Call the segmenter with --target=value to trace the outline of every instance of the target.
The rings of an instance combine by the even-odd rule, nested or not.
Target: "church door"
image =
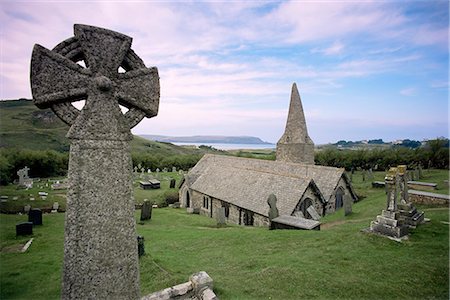
[[[335,199],[335,210],[337,210],[343,206],[343,197],[345,192],[344,191],[342,187],[339,187],[337,191],[336,190]]]
[[[186,206],[187,208],[190,207],[190,197],[189,192],[187,189],[186,192],[185,196],[186,202]]]

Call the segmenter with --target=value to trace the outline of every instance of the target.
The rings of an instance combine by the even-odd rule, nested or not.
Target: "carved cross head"
[[[31,86],[34,104],[40,108],[50,108],[66,123],[71,126],[67,136],[72,139],[115,140],[130,140],[132,136],[129,130],[139,123],[143,118],[156,116],[158,112],[160,91],[158,71],[156,67],[147,68],[143,62],[134,52],[131,48],[132,38],[117,32],[91,26],[76,24],[74,28],[74,36],[60,43],[51,51],[37,44],[34,46],[31,63]],[[85,105],[81,111],[74,107],[71,102],[86,100]],[[128,110],[124,115],[118,105],[125,106]],[[85,67],[76,62],[84,61]],[[125,72],[119,72],[120,67]]]

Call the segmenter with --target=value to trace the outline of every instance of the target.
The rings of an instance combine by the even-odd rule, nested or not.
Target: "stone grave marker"
[[[398,239],[408,235],[408,228],[403,222],[399,212],[398,205],[399,200],[398,177],[398,168],[391,167],[387,173],[385,179],[386,186],[387,190],[387,196],[386,209],[382,210],[381,215],[378,215],[375,220],[371,222],[370,226],[369,231],[393,238]]]
[[[137,236],[138,250],[138,256],[140,257],[144,255],[145,255],[145,250],[144,237],[142,236]]]
[[[217,210],[217,215],[216,213],[217,221],[217,225],[220,226],[226,225],[225,208],[226,207],[219,207]]]
[[[151,169],[149,168],[147,171],[148,174],[152,173]]]
[[[145,199],[141,208],[141,212],[140,219],[142,221],[151,219],[152,213],[152,205],[149,200]]]
[[[33,223],[33,225],[42,225],[42,213],[41,209],[37,208],[32,208],[34,209],[30,209],[30,210],[28,213],[28,221]]]
[[[170,186],[171,190],[173,188],[175,188],[176,184],[176,180],[172,178],[170,181]]]
[[[177,171],[176,167],[172,167],[172,171],[173,173],[177,172]]]
[[[16,225],[16,236],[29,235],[33,234],[33,223],[31,222],[23,222]]]
[[[52,211],[50,212],[55,213],[57,212],[59,208],[59,204],[58,202],[54,202],[52,207]]]
[[[307,208],[307,212],[311,215],[312,219],[316,220],[316,221],[320,220],[320,216],[317,212],[313,206],[314,205],[312,205]]]
[[[269,206],[269,210],[268,214],[269,220],[271,220],[279,216],[279,212],[276,204],[277,200],[276,196],[274,194],[270,194],[268,198],[267,202]]]
[[[353,200],[350,195],[346,194],[344,196],[344,215],[346,216],[352,213],[352,208]]]
[[[131,128],[137,125],[143,118],[157,115],[159,103],[159,75],[156,67],[148,68],[131,48],[132,38],[117,32],[91,26],[76,24],[74,28],[74,36],[58,44],[52,51],[38,45],[34,46],[31,64],[31,86],[34,104],[43,109],[50,108],[66,123],[71,126],[67,135],[70,142],[70,150],[64,252],[61,299],[139,299],[139,271],[132,185],[132,162],[130,154]],[[88,99],[80,112],[70,103],[82,99]],[[126,113],[122,113],[119,103],[129,109]],[[79,60],[84,60],[86,68],[76,64]],[[119,66],[125,69],[124,73],[118,73]]]
[[[166,167],[162,169],[164,170],[161,172],[166,173],[168,172],[168,169]]]
[[[29,205],[25,205],[24,208],[24,213],[28,214],[31,208],[31,206]]]

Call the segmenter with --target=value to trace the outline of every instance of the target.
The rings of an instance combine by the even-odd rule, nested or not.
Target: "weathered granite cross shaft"
[[[131,49],[132,38],[113,31],[85,25],[74,25],[75,36],[62,42],[51,51],[39,45],[34,46],[31,64],[31,85],[34,103],[40,108],[50,108],[65,122],[71,126],[67,135],[70,140],[69,181],[65,222],[65,236],[62,293],[62,299],[139,299],[139,272],[132,189],[132,165],[128,143],[132,138],[130,129],[139,123],[143,117],[152,117],[157,114],[159,103],[159,80],[157,68],[146,68],[143,62]],[[86,99],[85,105],[80,112],[70,102]],[[124,115],[121,111],[119,104],[129,109]],[[86,64],[85,68],[76,63],[82,60]],[[119,67],[127,72],[119,73]]]

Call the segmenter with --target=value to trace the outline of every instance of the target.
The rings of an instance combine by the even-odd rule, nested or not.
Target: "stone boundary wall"
[[[421,191],[413,190],[408,190],[409,198],[413,203],[420,204],[442,205],[448,205],[450,200],[450,196],[449,195],[439,194]]]

